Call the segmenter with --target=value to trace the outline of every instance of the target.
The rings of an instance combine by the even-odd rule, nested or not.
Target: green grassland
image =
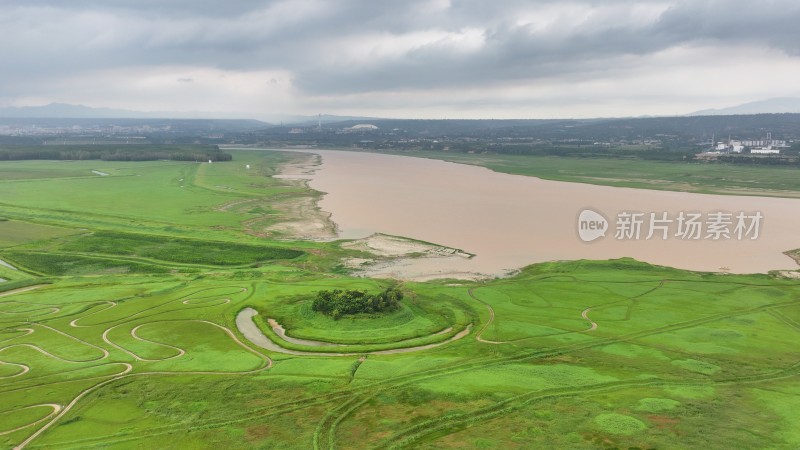
[[[315,448],[497,448],[637,448],[790,449],[800,447],[800,354],[800,282],[766,275],[730,275],[689,272],[630,260],[554,262],[529,266],[514,277],[476,282],[404,282],[402,308],[390,313],[333,319],[310,310],[317,290],[356,289],[377,293],[391,282],[353,277],[336,268],[347,252],[334,243],[286,241],[258,235],[249,224],[280,220],[272,205],[287,198],[318,195],[297,184],[270,178],[278,166],[296,157],[288,153],[241,151],[229,163],[104,162],[105,177],[58,176],[2,179],[0,187],[0,237],[0,258],[22,270],[0,266],[0,323],[0,448]],[[247,307],[259,311],[254,320],[268,339],[296,355],[255,346],[237,327],[237,316]],[[293,338],[328,342],[330,348],[282,342],[265,322],[275,318]],[[397,354],[375,353],[389,349],[415,350]]]
[[[4,161],[0,170],[0,182],[16,181],[21,180],[45,179],[75,177],[92,177],[99,176],[92,173],[91,170],[99,165],[105,165],[97,161],[89,163],[83,162],[65,162],[61,164],[56,164],[52,161]]]
[[[86,253],[141,257],[188,264],[243,265],[277,259],[289,259],[301,256],[301,252],[288,249],[227,242],[216,242],[147,235],[141,235],[113,232],[97,232],[90,235],[85,235],[60,245],[58,250],[76,253]]]
[[[77,233],[77,231],[58,227],[8,220],[0,220],[0,247],[8,247],[41,240],[48,240],[53,238]]]
[[[730,195],[750,195],[784,197],[800,197],[800,168],[785,166],[756,166],[714,163],[655,161],[638,159],[602,158],[575,158],[571,157],[465,153],[420,151],[407,151],[400,154],[482,166],[498,172],[537,177],[552,180],[623,187]]]

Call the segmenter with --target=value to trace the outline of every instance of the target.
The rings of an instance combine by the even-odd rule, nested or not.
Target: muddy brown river
[[[533,263],[555,260],[598,259],[629,257],[656,264],[701,271],[729,271],[733,273],[753,273],[779,269],[798,269],[797,264],[782,252],[800,247],[800,200],[744,196],[725,196],[611,187],[543,180],[536,178],[499,173],[480,167],[419,158],[343,151],[313,150],[322,157],[322,164],[310,179],[310,187],[326,193],[318,206],[331,213],[342,238],[361,238],[377,232],[414,238],[460,249],[475,254],[475,258],[427,258],[409,262],[395,269],[393,275],[408,278],[428,278],[464,274],[500,275]],[[606,236],[586,243],[578,235],[578,216],[587,207],[602,214],[608,221]],[[700,239],[691,239],[694,233],[679,235],[678,218],[681,212],[699,214]],[[643,213],[639,239],[624,222],[638,222],[620,217],[621,213]],[[654,234],[649,240],[650,212],[673,222],[655,222]],[[715,241],[709,234],[715,221],[717,229],[728,230],[729,238],[723,234]],[[743,231],[741,240],[737,236],[737,214],[744,213]],[[732,215],[716,219],[715,212]],[[626,232],[616,238],[618,228]],[[661,227],[667,227],[666,241]],[[759,213],[763,218],[759,220],[752,218]],[[683,231],[690,229],[685,221]]]

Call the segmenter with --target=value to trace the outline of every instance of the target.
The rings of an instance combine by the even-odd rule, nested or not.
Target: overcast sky
[[[1,55],[0,106],[38,105],[59,102],[148,111],[194,111],[233,112],[264,119],[279,114],[340,114],[411,118],[550,118],[678,114],[775,97],[800,96],[800,3],[796,0],[668,0],[638,1],[616,0],[561,1],[519,0],[275,0],[271,1],[237,0],[0,0]]]

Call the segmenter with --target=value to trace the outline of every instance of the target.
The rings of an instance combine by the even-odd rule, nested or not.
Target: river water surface
[[[651,263],[693,270],[750,273],[781,269],[797,269],[796,263],[782,252],[800,247],[800,199],[710,195],[611,187],[543,180],[536,178],[499,173],[480,167],[412,157],[341,151],[313,150],[322,157],[322,166],[311,176],[310,187],[326,193],[319,205],[338,226],[341,238],[361,238],[377,232],[413,238],[460,249],[476,255],[473,259],[449,258],[427,258],[412,262],[394,275],[416,277],[423,275],[441,276],[474,273],[497,275],[534,263],[554,260],[603,259],[630,257]],[[615,224],[618,214],[624,211],[655,213],[665,212],[674,220],[681,211],[702,213],[705,221],[709,214],[717,211],[755,213],[763,214],[757,239],[744,238],[687,240],[674,237],[678,225],[672,222],[667,241],[659,233],[647,241],[649,219],[645,221],[639,239],[615,239]],[[587,244],[578,237],[578,214],[586,208],[590,208],[608,217],[610,228],[604,237]]]

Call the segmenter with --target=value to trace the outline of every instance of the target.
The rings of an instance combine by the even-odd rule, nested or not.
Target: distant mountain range
[[[257,114],[242,113],[176,112],[174,111],[154,111],[148,112],[107,108],[96,108],[87,106],[62,103],[52,103],[47,105],[0,108],[0,118],[53,119],[249,119]],[[752,102],[730,107],[697,111],[686,116],[707,116],[782,113],[800,113],[800,97],[786,97]],[[323,115],[292,115],[267,113],[258,115],[272,124],[295,125],[310,125],[318,122],[329,123],[348,121],[367,122],[367,121],[388,120],[383,118],[356,116]]]
[[[10,107],[0,108],[0,118],[51,119],[247,119],[251,118],[256,114],[230,113],[188,112],[162,111],[146,112],[120,109],[104,108],[96,108],[87,106],[62,103],[52,103],[47,105],[39,106]],[[306,125],[320,122],[328,123],[352,120],[358,121],[375,120],[379,119],[358,116],[314,115],[294,115],[265,114],[259,115],[265,118],[271,123],[276,124],[280,123],[290,125]]]
[[[752,102],[726,108],[702,110],[689,114],[691,116],[714,115],[741,115],[754,114],[777,113],[800,113],[800,98],[792,97],[786,98],[776,98]]]
[[[16,118],[39,119],[43,118],[54,119],[250,119],[247,114],[224,113],[192,112],[158,111],[146,112],[120,109],[102,108],[96,108],[87,106],[61,103],[52,103],[47,105],[39,106],[10,107],[0,108],[0,118]]]

